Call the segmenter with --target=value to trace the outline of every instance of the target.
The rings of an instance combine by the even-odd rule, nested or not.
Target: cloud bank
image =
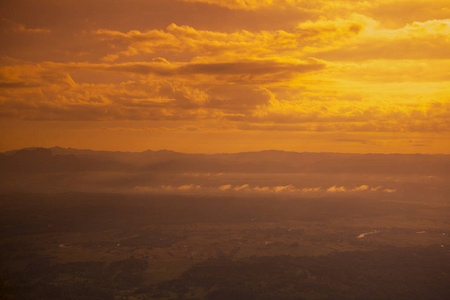
[[[421,150],[448,149],[446,136],[450,131],[450,76],[450,21],[447,1],[404,0],[350,1],[266,0],[262,1],[220,0],[138,0],[127,3],[100,0],[91,2],[62,3],[57,8],[50,0],[31,3],[21,1],[1,3],[2,26],[0,32],[2,40],[8,41],[0,51],[0,122],[16,122],[27,133],[34,127],[31,122],[46,122],[49,128],[52,122],[96,122],[107,128],[106,122],[114,122],[116,127],[127,128],[130,122],[153,122],[145,125],[134,124],[135,129],[151,127],[163,134],[163,128],[176,128],[179,134],[189,134],[189,129],[220,132],[242,140],[247,132],[278,132],[280,138],[290,131],[289,140],[301,131],[320,137],[322,132],[356,134],[360,140],[369,140],[374,133],[385,133],[383,143],[371,146],[381,148],[393,134],[420,140]],[[4,131],[5,139],[13,141],[12,134]],[[149,132],[147,137],[156,140],[156,136]],[[77,11],[77,18],[68,12]]]
[[[362,185],[355,187],[336,186],[336,185],[328,187],[297,187],[290,184],[282,186],[262,186],[246,184],[235,185],[227,184],[214,187],[208,186],[203,186],[196,184],[187,184],[183,185],[177,186],[172,185],[150,186],[138,186],[134,187],[134,192],[144,193],[148,193],[191,194],[246,194],[291,195],[292,196],[321,196],[335,194],[349,194],[372,193],[394,193],[398,190],[394,188],[385,188],[382,186],[376,186]]]

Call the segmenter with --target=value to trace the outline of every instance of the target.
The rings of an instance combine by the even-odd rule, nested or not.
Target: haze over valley
[[[304,153],[268,151],[226,154],[186,154],[169,151],[117,152],[55,148],[23,149],[1,153],[1,229],[3,292],[9,299],[36,297],[42,299],[119,299],[124,296],[133,299],[223,299],[229,297],[240,299],[350,299],[385,299],[393,297],[400,299],[444,299],[449,293],[449,261],[450,206],[449,199],[450,155]]]

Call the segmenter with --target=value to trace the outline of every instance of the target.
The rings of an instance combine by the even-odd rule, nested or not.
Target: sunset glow
[[[1,2],[0,109],[0,151],[34,146],[49,147],[53,146],[128,151],[168,149],[183,152],[217,153],[272,149],[315,152],[450,153],[450,6],[447,0],[308,1],[304,0],[154,0],[84,1],[17,0]]]

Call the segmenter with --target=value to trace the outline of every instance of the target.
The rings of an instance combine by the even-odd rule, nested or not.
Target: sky
[[[303,152],[389,153],[450,153],[450,2],[446,0],[377,0],[371,1],[343,0],[28,0],[0,0],[0,151],[29,147],[51,147],[55,146],[104,150],[136,151],[166,149],[191,153],[206,153],[256,151],[270,149]]]

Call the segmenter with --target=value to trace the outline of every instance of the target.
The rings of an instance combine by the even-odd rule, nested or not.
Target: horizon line
[[[164,151],[182,154],[203,155],[211,155],[230,154],[253,153],[269,152],[271,151],[275,152],[294,153],[300,154],[304,153],[315,154],[338,154],[361,155],[450,155],[450,153],[425,153],[417,152],[413,153],[389,152],[343,152],[321,151],[297,151],[277,149],[266,149],[249,151],[227,152],[213,152],[209,153],[203,152],[184,152],[167,149],[157,149],[159,150],[148,149],[140,151],[107,150],[99,150],[87,148],[62,147],[60,146],[44,147],[42,146],[31,146],[29,147],[19,148],[1,151],[0,154],[4,154],[9,152],[13,152],[30,149],[50,149],[58,148],[66,150],[86,151],[101,152],[107,152],[130,153],[141,153],[150,151],[153,152],[162,152]]]

